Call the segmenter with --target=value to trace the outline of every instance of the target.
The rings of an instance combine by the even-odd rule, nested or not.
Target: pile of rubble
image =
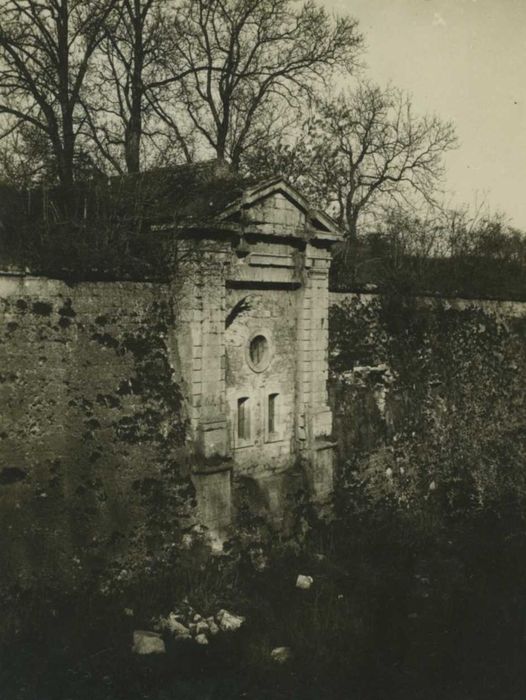
[[[169,635],[176,641],[192,641],[200,645],[208,645],[210,638],[224,632],[231,632],[239,629],[245,621],[244,617],[232,613],[224,609],[219,610],[215,616],[204,617],[188,606],[185,611],[177,611],[171,612],[165,617],[161,617],[153,621],[153,627],[154,631],[138,630],[134,632],[134,642],[132,650],[138,654],[165,653],[164,635]]]
[[[160,617],[152,621],[154,631],[136,630],[133,635],[133,644],[132,651],[137,654],[152,654],[165,653],[166,649],[163,637],[169,636],[178,642],[189,641],[201,645],[208,645],[211,638],[223,632],[232,632],[238,630],[245,621],[244,617],[230,612],[224,609],[219,610],[215,615],[204,617],[192,608],[185,599],[184,605],[164,617]],[[283,646],[272,649],[270,656],[273,661],[279,664],[284,664],[292,658],[292,650],[288,647]],[[309,590],[314,582],[312,575],[298,574],[296,581],[296,589]],[[133,611],[126,609],[125,613],[131,615]]]
[[[224,609],[219,610],[215,616],[204,617],[198,613],[194,612],[190,608],[190,615],[179,612],[171,612],[167,617],[158,619],[155,623],[155,629],[158,631],[164,631],[170,633],[176,641],[193,639],[196,643],[204,645],[208,644],[209,638],[215,636],[221,632],[230,632],[239,629],[244,622],[246,618],[231,613]]]

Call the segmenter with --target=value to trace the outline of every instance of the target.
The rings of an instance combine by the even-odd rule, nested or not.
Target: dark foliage
[[[525,319],[491,315],[473,306],[454,310],[440,299],[418,303],[412,298],[381,297],[369,300],[357,297],[331,310],[331,371],[335,383],[338,431],[343,462],[341,487],[348,507],[356,513],[388,507],[411,513],[412,517],[464,518],[488,512],[494,517],[522,517],[526,502],[526,433],[524,429],[526,361],[524,339],[526,335]]]
[[[449,255],[430,255],[401,249],[400,242],[395,238],[378,234],[369,236],[343,246],[336,252],[331,271],[331,287],[333,291],[376,291],[389,294],[414,294],[450,297],[526,300],[526,237],[515,234],[494,236],[479,246],[466,250],[454,251]]]
[[[224,557],[207,562],[194,548],[186,556],[174,558],[172,572],[156,573],[156,586],[145,579],[141,589],[128,589],[105,599],[94,598],[49,600],[45,615],[35,618],[32,633],[3,648],[0,684],[9,700],[64,700],[69,697],[104,700],[187,700],[218,699],[295,700],[399,699],[468,700],[519,699],[526,690],[523,670],[525,594],[522,586],[526,548],[523,531],[511,540],[507,535],[510,524],[483,519],[429,532],[384,511],[371,519],[349,521],[342,513],[333,527],[318,527],[300,551],[276,546],[266,571],[260,574]],[[246,614],[248,620],[239,632],[219,635],[206,647],[167,640],[167,654],[159,657],[136,657],[130,651],[132,630],[151,624],[151,615],[169,609],[186,595],[191,604],[206,614],[221,605]],[[281,667],[270,660],[271,649],[286,644],[294,652],[291,661]],[[314,587],[306,592],[294,588],[295,577],[299,571],[314,575]]]
[[[2,266],[74,280],[99,279],[168,279],[178,255],[178,226],[184,222],[189,227],[199,223],[206,226],[217,212],[241,195],[243,181],[236,175],[217,168],[216,161],[196,165],[184,166],[107,180],[103,179],[76,184],[72,187],[43,188],[25,191],[3,186],[0,195],[0,259]]]

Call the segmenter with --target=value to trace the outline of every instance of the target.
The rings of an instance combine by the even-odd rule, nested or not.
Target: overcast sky
[[[391,80],[394,85],[412,92],[415,110],[434,113],[455,123],[460,143],[459,149],[447,157],[447,185],[454,202],[476,204],[485,198],[493,211],[501,211],[511,218],[511,223],[526,230],[526,0],[322,0],[327,8],[338,13],[347,13],[359,19],[367,44],[366,60],[370,77],[381,84]]]

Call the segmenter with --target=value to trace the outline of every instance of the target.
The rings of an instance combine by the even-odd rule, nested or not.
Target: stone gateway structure
[[[332,246],[342,235],[333,221],[325,214],[312,210],[303,196],[284,181],[278,178],[246,186],[205,224],[183,220],[173,232],[178,236],[178,260],[174,278],[178,326],[175,344],[194,448],[193,480],[196,487],[201,517],[210,530],[221,534],[231,521],[233,483],[243,478],[255,487],[262,507],[273,520],[280,523],[284,514],[286,487],[292,466],[300,467],[312,499],[326,504],[333,489],[333,467],[332,418],[327,396],[328,350],[328,277]]]
[[[291,510],[299,495],[324,507],[333,489],[332,418],[327,399],[328,279],[332,245],[342,236],[331,218],[311,208],[303,196],[280,178],[250,183],[210,164],[141,175],[126,181],[133,193],[154,192],[155,206],[145,212],[147,242],[166,252],[166,271],[158,279],[67,281],[10,269],[0,272],[0,505],[2,568],[8,578],[30,581],[58,571],[73,582],[82,580],[82,571],[103,571],[114,566],[127,570],[163,556],[199,523],[207,527],[213,542],[221,544],[239,512],[246,512],[284,529],[292,522]],[[0,205],[0,229],[6,223]]]

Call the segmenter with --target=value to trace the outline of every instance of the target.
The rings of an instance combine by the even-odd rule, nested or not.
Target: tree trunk
[[[136,173],[140,172],[140,150],[142,126],[140,112],[140,106],[138,110],[134,109],[126,125],[125,132],[125,156],[127,171],[130,173]]]
[[[359,212],[356,208],[352,207],[347,209],[346,222],[347,226],[346,235],[347,239],[351,242],[356,242],[358,237],[358,222]]]
[[[133,63],[131,80],[130,113],[125,129],[125,157],[128,173],[140,173],[140,151],[142,131],[143,87],[142,83],[144,60],[144,30],[141,1],[135,0],[133,14],[129,17],[133,25]]]
[[[62,126],[62,142],[59,155],[58,164],[60,182],[66,188],[71,187],[73,182],[74,144],[73,109],[70,98],[69,32],[69,9],[68,0],[62,0],[60,4],[57,19],[58,80],[59,82],[58,89]]]
[[[358,256],[359,252],[358,239],[358,222],[359,210],[348,205],[346,216],[347,221],[346,232],[346,251],[347,265],[349,280],[352,286],[357,285],[359,281],[358,278]]]
[[[63,115],[63,146],[61,182],[64,186],[69,187],[73,184],[74,178],[74,166],[75,144],[75,138],[73,122],[73,116],[68,104],[68,108]]]

